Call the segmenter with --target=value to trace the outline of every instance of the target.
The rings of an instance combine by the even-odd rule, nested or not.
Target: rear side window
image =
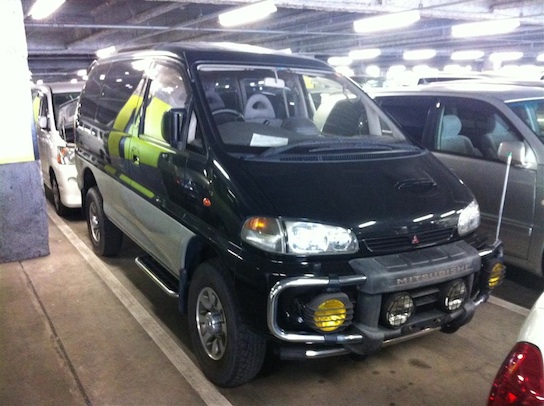
[[[128,60],[121,62],[117,62],[112,65],[105,77],[100,95],[100,102],[96,114],[96,121],[106,126],[120,131],[129,132],[137,111],[142,102],[143,72],[145,68],[145,62],[136,60]],[[97,79],[101,80],[102,74]]]
[[[402,97],[388,96],[382,98],[378,96],[376,100],[381,106],[399,125],[410,138],[417,142],[421,142],[423,136],[429,113],[434,102],[435,98],[431,97]]]
[[[93,120],[95,119],[98,102],[103,84],[110,67],[110,64],[102,64],[95,67],[85,85],[81,95],[81,99],[80,116]]]

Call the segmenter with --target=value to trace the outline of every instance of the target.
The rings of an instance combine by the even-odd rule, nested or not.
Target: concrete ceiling
[[[402,62],[402,51],[433,47],[438,53],[434,59],[425,63],[440,68],[451,62],[450,55],[452,51],[479,49],[486,52],[486,56],[477,62],[476,69],[488,68],[488,54],[499,51],[522,51],[525,58],[515,63],[534,64],[538,55],[544,52],[544,1],[540,0],[343,0],[275,0],[278,11],[265,20],[240,27],[227,29],[218,24],[218,14],[238,6],[254,2],[249,0],[190,0],[68,0],[53,16],[41,21],[34,20],[27,15],[35,0],[22,0],[28,46],[29,64],[34,80],[57,81],[71,79],[77,70],[86,68],[95,57],[96,50],[114,45],[118,47],[166,41],[225,41],[247,43],[277,49],[289,48],[293,51],[325,59],[330,56],[346,56],[349,50],[359,48],[382,48],[382,55],[371,63],[384,67]],[[418,7],[422,17],[420,21],[408,28],[373,34],[356,34],[352,28],[355,20],[380,14],[410,10]],[[508,18],[519,17],[522,25],[510,34],[472,39],[452,39],[450,26],[463,22]],[[357,71],[365,67],[361,62],[351,66]]]

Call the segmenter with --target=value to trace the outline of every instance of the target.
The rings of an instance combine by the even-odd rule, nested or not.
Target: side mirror
[[[38,124],[39,128],[43,129],[47,129],[48,125],[48,120],[46,116],[39,116],[38,119]]]
[[[187,124],[187,109],[183,108],[175,108],[171,109],[163,114],[162,123],[162,135],[165,141],[166,141],[171,145],[175,147],[182,147],[184,146],[179,144],[185,139],[183,138],[184,128]]]
[[[512,164],[517,165],[525,165],[525,146],[523,142],[517,141],[506,141],[500,143],[498,151],[498,157],[506,163],[510,154],[512,155]]]

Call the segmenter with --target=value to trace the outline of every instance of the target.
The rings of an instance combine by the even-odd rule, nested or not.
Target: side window
[[[429,97],[400,97],[390,96],[382,98],[378,96],[376,100],[380,106],[384,109],[410,138],[415,141],[421,143],[431,108],[434,104],[435,98]]]
[[[81,94],[81,99],[82,101],[79,115],[91,120],[95,119],[98,102],[106,75],[109,70],[110,66],[109,64],[103,64],[94,67],[91,74],[84,87]]]
[[[452,153],[486,158],[492,160],[498,159],[498,150],[502,141],[517,141],[521,138],[515,129],[495,107],[482,101],[453,98],[442,100],[440,104],[440,118],[437,129],[435,149]]]
[[[187,108],[188,94],[182,75],[179,68],[172,64],[164,63],[157,63],[151,67],[148,74],[150,81],[149,91],[144,104],[143,136],[162,142],[170,142],[162,132],[162,121],[164,114],[173,108]],[[194,140],[195,129],[191,128],[191,133],[188,139],[188,144]]]
[[[96,120],[109,128],[123,132],[130,133],[135,129],[137,113],[142,101],[143,87],[143,71],[145,70],[146,64],[144,60],[126,60],[128,61],[113,63],[107,75],[101,90],[100,101],[96,115]]]

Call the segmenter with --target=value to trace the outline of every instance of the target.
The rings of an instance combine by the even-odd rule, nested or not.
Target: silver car
[[[65,111],[76,107],[77,99],[81,91],[83,83],[58,82],[34,86],[32,90],[34,120],[36,129],[43,182],[52,192],[53,200],[56,212],[60,215],[66,214],[69,209],[81,207],[81,196],[76,179],[77,173],[74,161],[75,147],[73,133],[73,112]]]
[[[408,88],[392,89],[374,89],[372,96],[400,125],[409,136],[430,150],[474,191],[482,214],[482,224],[491,239],[495,238],[507,166],[508,156],[511,161],[500,232],[500,237],[504,243],[507,262],[542,276],[544,247],[544,88],[504,84],[493,84],[470,81],[457,81]]]

